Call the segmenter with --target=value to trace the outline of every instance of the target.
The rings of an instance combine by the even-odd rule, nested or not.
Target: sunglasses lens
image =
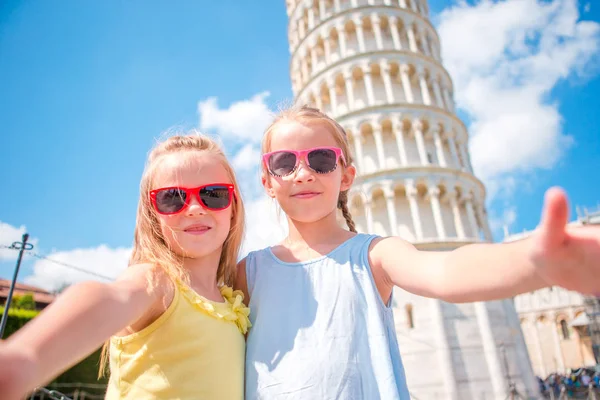
[[[186,192],[181,189],[174,188],[172,189],[168,189],[162,190],[156,193],[155,200],[156,207],[158,212],[166,214],[175,213],[181,210],[184,206],[186,202]]]
[[[307,154],[308,163],[311,168],[318,173],[328,173],[333,171],[336,167],[337,163],[337,159],[335,151],[328,149],[316,149]]]
[[[272,154],[269,158],[268,163],[268,167],[271,172],[272,173],[277,176],[284,176],[289,174],[295,170],[296,164],[296,154],[284,151],[283,151]]]
[[[209,209],[216,210],[220,210],[226,208],[230,205],[231,199],[230,192],[229,188],[225,186],[216,185],[214,186],[209,186],[205,187],[200,190],[200,197],[204,205]]]

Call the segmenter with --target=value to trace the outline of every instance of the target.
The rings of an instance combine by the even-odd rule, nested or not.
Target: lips
[[[311,191],[303,191],[292,195],[292,197],[296,198],[305,199],[312,198],[319,195],[320,193],[321,192]]]
[[[211,229],[211,227],[201,224],[194,224],[184,228],[184,232],[188,233],[197,234],[204,233]]]

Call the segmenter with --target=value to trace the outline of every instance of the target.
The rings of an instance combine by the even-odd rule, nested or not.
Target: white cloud
[[[517,188],[517,181],[514,177],[510,176],[505,177],[496,179],[491,181],[486,185],[487,195],[487,201],[498,198],[506,200],[511,198],[515,192]],[[523,190],[524,185],[527,185],[527,182],[518,184],[519,190]]]
[[[284,213],[280,210],[275,201],[265,195],[264,195],[252,201],[246,202],[246,234],[242,248],[241,255],[245,256],[248,252],[277,244],[287,235],[288,229],[287,221]]]
[[[11,246],[15,242],[22,242],[23,239],[23,235],[27,230],[25,226],[15,227],[9,224],[0,221],[0,246]],[[16,260],[18,256],[18,251],[13,249],[0,248],[0,261],[9,261]],[[28,237],[28,243],[31,243],[35,247],[39,239]]]
[[[50,260],[66,264],[110,278],[115,279],[127,266],[131,252],[131,248],[119,248],[113,249],[103,245],[93,248],[76,249],[65,251],[53,252],[47,256]],[[50,291],[56,290],[66,285],[89,280],[95,280],[106,282],[109,280],[67,267],[48,260],[41,259],[35,263],[33,269],[33,274],[25,278],[26,283],[40,287]]]
[[[273,117],[272,113],[264,100],[270,95],[267,91],[256,94],[249,99],[235,102],[225,109],[221,109],[218,105],[217,98],[211,97],[201,101],[198,103],[199,121],[200,130],[212,130],[221,135],[224,139],[228,138],[241,139],[246,141],[259,142],[264,131],[271,121]]]
[[[234,157],[232,161],[232,164],[236,171],[240,171],[249,169],[254,168],[255,170],[260,163],[260,149],[252,143],[249,143],[240,150]]]
[[[589,2],[585,4],[584,8],[584,12],[586,13],[590,12],[591,8],[591,2],[590,4]]]
[[[489,224],[491,229],[494,233],[496,237],[500,238],[504,238],[504,231],[501,236],[499,233],[505,230],[509,232],[511,227],[514,223],[516,221],[517,215],[516,209],[514,207],[510,207],[505,209],[501,216],[495,217],[490,218]]]
[[[439,17],[439,31],[441,39],[444,63],[453,78],[457,105],[466,112],[472,122],[469,128],[471,137],[470,152],[476,174],[484,180],[486,185],[498,188],[509,174],[553,168],[574,142],[574,138],[563,131],[562,119],[556,102],[549,100],[551,90],[562,80],[574,76],[585,77],[595,70],[594,65],[600,46],[600,23],[580,20],[576,0],[537,1],[533,0],[512,0],[498,1],[482,0],[473,5],[462,2],[442,12]]]

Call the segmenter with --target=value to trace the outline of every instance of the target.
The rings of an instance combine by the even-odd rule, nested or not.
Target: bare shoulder
[[[395,263],[391,258],[391,256],[408,252],[413,247],[409,243],[398,237],[377,237],[371,241],[368,253],[368,258],[371,271],[375,284],[384,304],[388,304],[395,283],[388,272],[389,265]]]
[[[114,284],[119,287],[126,287],[135,291],[143,291],[154,300],[161,300],[172,296],[174,286],[172,280],[164,270],[155,264],[145,263],[140,264],[135,264],[128,266],[124,272],[117,279]]]
[[[144,313],[127,328],[116,335],[120,336],[139,331],[148,326],[164,313],[172,303],[175,295],[175,285],[170,276],[161,268],[153,264],[136,264],[128,267],[127,269],[115,283],[117,286],[121,285],[125,286],[130,290],[129,294],[131,301],[139,301],[146,304]]]
[[[408,257],[418,251],[411,243],[399,237],[393,236],[389,237],[379,237],[374,239],[371,243],[369,249],[369,261],[373,267],[374,266],[382,267],[390,257],[394,256],[394,258],[400,255]]]

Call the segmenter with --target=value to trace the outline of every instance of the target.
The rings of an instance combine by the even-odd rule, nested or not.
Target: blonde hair
[[[345,166],[352,165],[353,159],[349,149],[347,134],[343,127],[333,119],[318,109],[304,105],[300,106],[297,105],[280,112],[265,132],[262,143],[262,154],[269,152],[271,147],[271,137],[275,129],[280,123],[288,121],[293,121],[306,124],[323,124],[332,135],[337,144],[341,148],[345,161]],[[341,211],[343,216],[350,231],[356,232],[355,224],[353,220],[347,204],[348,200],[348,189],[339,193],[337,206]]]
[[[129,261],[129,265],[142,264],[151,264],[165,273],[172,281],[179,280],[189,284],[189,277],[183,266],[183,258],[175,253],[163,236],[160,223],[156,211],[152,205],[149,193],[153,188],[154,175],[164,156],[184,151],[198,151],[199,155],[206,154],[217,157],[225,169],[228,176],[235,189],[235,195],[232,201],[232,220],[229,233],[223,245],[217,272],[217,284],[232,286],[235,280],[237,260],[243,238],[245,223],[245,212],[234,171],[221,148],[214,140],[195,131],[192,131],[185,135],[175,135],[159,143],[150,151],[140,185],[140,196],[138,204],[132,254]],[[102,351],[100,366],[99,377],[102,377],[107,366],[108,356],[108,343],[104,344]]]

